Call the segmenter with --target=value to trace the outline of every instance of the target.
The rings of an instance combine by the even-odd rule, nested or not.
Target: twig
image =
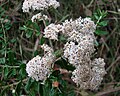
[[[88,9],[92,4],[94,1],[95,0],[91,0],[91,1],[87,6]]]
[[[22,48],[27,51],[32,52],[34,52],[34,50],[26,47],[22,45]]]
[[[39,40],[43,37],[42,36],[41,34],[36,40],[34,48],[33,55],[34,57],[34,53],[37,49],[39,44]]]
[[[20,80],[19,82],[15,82],[15,83],[4,86],[0,87],[1,88],[3,89],[9,87],[14,87],[12,86],[16,85],[21,82]],[[23,79],[25,80],[22,80],[22,82],[26,82],[27,80],[28,79]]]
[[[117,58],[106,70],[107,71],[109,71],[111,67],[115,64],[120,60],[120,56],[118,57]]]
[[[22,37],[20,38],[25,41],[27,43],[31,45],[35,45],[26,39]]]
[[[3,31],[4,37],[4,41],[5,43],[6,44],[7,44],[6,35],[4,27],[2,20],[1,22]],[[5,46],[5,52],[4,57],[6,57],[7,53],[6,51],[7,49],[6,45]]]
[[[119,91],[120,91],[120,87],[118,87],[116,88],[107,90],[107,91],[100,92],[95,95],[96,96],[104,96],[102,95],[108,96],[106,95],[114,92]]]
[[[9,68],[19,68],[19,66],[12,66],[4,65],[0,65],[0,67],[4,68],[8,67]]]
[[[108,10],[107,12],[114,14],[120,15],[120,13],[115,11]]]

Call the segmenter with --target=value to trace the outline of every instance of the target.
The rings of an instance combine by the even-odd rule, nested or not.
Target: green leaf
[[[21,63],[20,68],[25,68],[26,66],[26,64],[22,64]]]
[[[33,24],[34,23],[30,20],[29,19],[26,23],[27,26],[29,26]]]
[[[65,42],[67,39],[63,36],[61,34],[60,39],[60,41]]]
[[[60,50],[58,50],[54,52],[55,56],[58,57],[61,55],[62,51]]]
[[[45,39],[46,38],[42,37],[39,42],[40,45],[44,44],[45,40]]]
[[[29,78],[26,85],[25,86],[25,90],[28,91],[29,91],[32,83],[31,80],[31,78]]]
[[[10,22],[6,22],[8,23],[5,23],[4,28],[5,26],[5,30],[9,30],[10,29],[12,25],[11,26]]]
[[[22,78],[26,77],[26,72],[25,68],[21,68],[19,72],[19,74],[20,74]]]
[[[95,39],[95,42],[94,42],[96,46],[99,46],[99,44]]]
[[[4,76],[7,77],[9,73],[9,71],[8,67],[5,67],[4,70]]]
[[[9,62],[11,64],[15,63],[14,62],[14,54],[11,50],[8,52]]]
[[[12,43],[14,43],[18,40],[14,38],[9,41]]]
[[[108,22],[109,21],[102,21],[97,24],[104,27],[105,26],[107,26]]]
[[[21,85],[21,83],[22,85],[21,80],[17,85],[15,89],[15,93],[16,92],[18,96],[20,96]]]
[[[96,34],[101,36],[106,35],[109,33],[107,31],[97,30],[95,32]]]
[[[96,12],[95,14],[94,12],[94,16],[97,21],[99,18],[99,17]]]
[[[20,68],[19,73],[22,78],[25,78],[27,74],[25,69],[26,67],[26,65],[24,64],[20,64]]]
[[[30,96],[36,96],[35,92],[36,93],[37,92],[31,91],[30,90],[30,94],[29,92]]]
[[[39,36],[40,35],[40,31],[37,31],[36,34],[36,36]]]
[[[39,83],[38,84],[38,91],[41,95],[42,96],[43,96],[43,85]]]
[[[19,27],[19,30],[22,30],[26,31],[27,29],[28,28],[24,25],[23,27]]]
[[[26,37],[29,38],[32,36],[33,32],[30,30],[26,33]]]
[[[4,32],[3,31],[2,27],[1,29],[0,27],[0,33]],[[2,34],[0,34],[0,37],[4,35]]]
[[[13,69],[12,71],[12,75],[16,75],[16,69]]]
[[[40,28],[37,23],[34,22],[33,25],[35,29],[39,32],[40,32]]]
[[[5,58],[0,58],[0,64],[5,64]]]

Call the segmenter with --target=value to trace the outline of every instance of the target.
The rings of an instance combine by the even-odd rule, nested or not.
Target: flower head
[[[26,70],[28,74],[29,77],[31,77],[37,81],[42,80],[40,81],[45,81],[47,78],[51,73],[51,65],[53,62],[55,58],[53,54],[52,55],[53,49],[49,47],[47,46],[49,45],[44,45],[46,44],[42,45],[42,48],[45,49],[46,53],[43,57],[38,56],[38,55],[29,61],[26,66]]]
[[[78,86],[82,89],[87,89],[96,90],[99,86],[101,83],[103,79],[103,77],[106,73],[105,68],[104,69],[105,64],[104,60],[101,58],[96,59],[98,58],[94,59],[93,61],[87,62],[83,64],[79,64],[77,68],[72,72],[72,77],[71,77],[72,79],[76,84]]]
[[[25,0],[23,3],[23,8],[22,6],[23,12],[29,12],[31,10],[43,10],[47,9],[52,6],[53,7],[56,9],[56,8],[60,6],[59,2],[58,2],[55,0]]]
[[[44,37],[47,38],[55,40],[58,40],[58,34],[61,30],[62,32],[62,25],[58,24],[59,25],[56,25],[52,23],[51,24],[47,26],[44,30]]]

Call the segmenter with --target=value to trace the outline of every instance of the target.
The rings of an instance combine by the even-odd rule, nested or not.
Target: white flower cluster
[[[91,85],[91,89],[93,89],[93,90],[97,88],[98,88],[98,87],[101,83],[102,79],[103,81],[103,77],[107,72],[105,70],[105,66],[104,68],[105,64],[104,59],[100,58],[96,59],[98,58],[94,59],[92,62],[92,66],[91,64],[92,68],[92,74]]]
[[[104,60],[100,58],[92,60],[91,61],[92,54],[93,54],[95,50],[94,45],[95,39],[94,32],[96,28],[96,27],[93,21],[90,20],[92,19],[86,18],[82,19],[81,17],[73,21],[72,19],[69,21],[67,20],[60,25],[61,24],[53,24],[53,23],[47,26],[44,30],[44,37],[47,38],[51,39],[58,40],[58,33],[60,32],[66,36],[68,41],[65,45],[64,48],[64,52],[63,56],[67,59],[68,59],[68,62],[73,65],[76,69],[72,72],[72,77],[71,77],[74,82],[82,89],[89,89],[94,90],[98,88],[98,87],[101,83],[103,79],[103,77],[106,73],[104,66],[105,66]],[[47,47],[47,46],[43,46],[44,50],[47,51],[51,50],[52,51],[49,52],[54,51]],[[49,55],[47,54],[43,57],[49,57]],[[53,58],[51,61],[50,64],[53,62]]]
[[[68,37],[68,41],[71,40],[73,40],[79,42],[82,40],[80,39],[84,39],[83,36],[90,35],[89,37],[91,36],[93,37],[88,39],[95,39],[93,32],[94,32],[96,27],[93,21],[92,22],[90,18],[86,18],[82,19],[80,16],[79,18],[73,21],[72,18],[70,21],[66,20],[64,20],[66,21],[62,23],[64,24],[59,25],[61,24],[55,25],[56,24],[51,24],[45,28],[45,33],[43,34],[47,35],[45,37],[50,39],[54,39],[57,40],[57,39],[53,37],[58,37],[57,34],[59,32],[63,33],[64,35]],[[52,32],[53,30],[54,27],[54,32]],[[51,30],[51,35],[50,33]],[[53,33],[55,34],[52,34]],[[47,36],[48,35],[50,36]]]
[[[72,73],[72,77],[71,77],[74,82],[79,86],[80,86],[81,89],[87,89],[96,90],[99,86],[100,85],[102,80],[103,80],[103,77],[106,73],[104,66],[105,66],[104,60],[100,58],[99,58],[97,59],[96,59],[91,62],[79,65]]]
[[[92,61],[91,59],[92,55],[93,54],[95,50],[94,45],[95,39],[94,32],[96,28],[96,26],[93,21],[92,22],[90,18],[86,18],[82,19],[81,17],[73,21],[72,19],[69,21],[67,20],[60,25],[61,24],[55,25],[56,24],[51,24],[45,28],[44,33],[45,36],[44,37],[51,39],[58,40],[58,32],[60,32],[66,36],[68,41],[65,45],[64,48],[64,52],[63,56],[67,59],[68,59],[68,62],[73,65],[76,69],[72,72],[72,77],[71,77],[74,82],[82,89],[89,89],[93,90],[97,89],[103,79],[103,77],[106,73],[104,66],[105,64],[103,59],[99,58]]]
[[[75,40],[75,42],[71,41],[67,42],[64,47],[64,57],[68,59],[69,63],[76,67],[81,63],[89,62],[90,60],[91,54],[94,52],[95,48],[94,50],[94,45],[93,41],[91,41],[93,42],[89,41],[89,37],[85,36],[85,39],[80,42],[76,42]]]
[[[63,34],[65,34],[68,38],[68,40],[73,40],[79,42],[81,42],[81,39],[84,39],[82,37],[87,35],[88,36],[89,35],[93,37],[90,39],[95,39],[93,31],[94,32],[96,28],[96,27],[93,21],[92,22],[90,18],[86,18],[82,19],[80,16],[79,18],[73,21],[72,18],[69,22],[67,19],[64,23],[63,21]]]
[[[37,14],[32,16],[31,21],[34,22],[37,20],[48,20],[49,19],[47,15],[43,15],[40,13]]]
[[[25,0],[23,3],[23,8],[22,6],[23,12],[29,12],[31,10],[42,10],[47,9],[52,6],[53,7],[56,9],[56,8],[60,6],[59,2],[58,2],[55,0]]]
[[[76,69],[72,72],[72,77],[71,77],[74,82],[82,89],[89,89],[93,90],[97,89],[99,85],[100,85],[103,78],[103,77],[106,73],[104,66],[105,65],[104,60],[100,58],[96,59],[93,61],[92,62],[91,57],[95,50],[94,45],[95,39],[94,32],[96,27],[93,21],[92,22],[89,18],[81,19],[81,17],[73,21],[71,19],[70,21],[66,20],[63,24],[63,34],[65,34],[68,38],[68,42],[65,44],[64,49],[64,57],[67,58],[69,63],[73,65]]]
[[[42,57],[38,56],[38,55],[29,61],[26,66],[26,71],[28,74],[28,76],[36,80],[37,81],[42,80],[40,81],[45,81],[47,78],[51,73],[51,65],[53,62],[55,58],[53,54],[51,53],[53,53],[53,49],[51,48],[47,45],[44,44],[40,47],[45,51],[45,55]]]
[[[47,26],[44,30],[44,37],[47,38],[55,40],[58,40],[58,34],[61,30],[62,32],[62,25],[58,24],[59,25],[56,25],[52,23],[51,24]]]
[[[73,65],[76,69],[72,72],[72,80],[82,89],[89,89],[94,90],[98,88],[98,87],[101,83],[103,79],[103,77],[106,73],[104,66],[105,66],[104,60],[100,58],[92,60],[91,61],[92,54],[93,54],[95,50],[94,45],[95,39],[94,32],[96,28],[96,26],[93,21],[89,18],[84,18],[83,20],[80,16],[79,18],[75,20],[69,19],[71,20],[66,20],[61,24],[56,24],[52,23],[45,28],[43,33],[45,38],[53,39],[54,40],[58,40],[58,33],[60,32],[66,36],[68,41],[65,45],[64,48],[64,52],[63,56],[67,59],[68,59],[68,62]],[[45,51],[45,53],[43,57],[37,56],[35,57],[27,63],[26,67],[26,71],[27,71],[29,77],[31,77],[37,81],[42,80],[40,81],[45,81],[51,73],[52,64],[54,61],[55,57],[53,54],[53,49],[48,46],[49,45],[44,44],[40,47]],[[28,12],[31,10],[44,10],[49,8],[50,7],[54,7],[55,9],[60,6],[59,2],[58,2],[55,0],[25,0],[22,7],[23,11],[24,12]],[[44,20],[50,19],[45,15],[41,15],[43,14],[39,13],[35,15],[31,18],[32,22],[35,22],[37,19]]]
[[[81,19],[81,17],[73,21],[71,19],[70,21],[66,20],[63,24],[63,31],[64,29],[63,34],[64,34],[68,37],[68,41],[65,45],[64,48],[64,57],[68,59],[69,63],[70,63],[74,66],[77,67],[80,63],[84,63],[89,62],[91,57],[92,53],[94,53],[95,49],[94,48],[95,35],[94,37],[95,26],[94,22],[89,19],[90,18]]]

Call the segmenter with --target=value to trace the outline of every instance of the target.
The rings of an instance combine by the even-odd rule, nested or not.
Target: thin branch
[[[110,65],[106,70],[107,71],[109,71],[111,67],[117,63],[120,59],[120,55],[118,58],[117,56],[117,59],[111,64]]]
[[[88,9],[92,4],[94,1],[95,0],[91,0],[91,1],[87,6]]]
[[[6,68],[19,68],[19,66],[12,66],[4,65],[0,65],[0,67],[4,68],[8,67]]]
[[[118,91],[120,91],[120,87],[118,87],[116,88],[107,90],[107,91],[100,92],[95,95],[96,96],[104,96],[102,95],[107,96],[108,96],[108,94]]]
[[[9,87],[13,87],[15,85],[19,84],[21,81],[17,82],[15,82],[15,83],[4,86],[0,87],[1,88],[3,89]],[[23,79],[25,80],[22,80],[22,82],[26,82],[27,80],[28,79]]]

